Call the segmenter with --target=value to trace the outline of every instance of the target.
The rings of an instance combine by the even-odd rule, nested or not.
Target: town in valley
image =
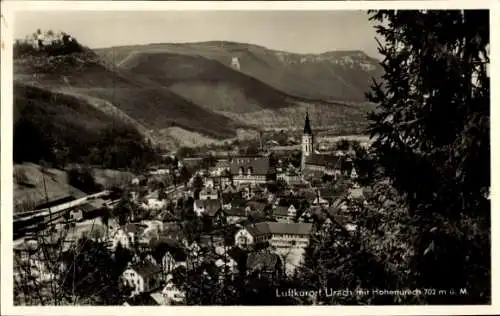
[[[128,12],[72,11],[16,12],[13,46],[13,304],[19,306],[57,306],[292,305],[491,304],[489,10],[261,11],[160,11]]]

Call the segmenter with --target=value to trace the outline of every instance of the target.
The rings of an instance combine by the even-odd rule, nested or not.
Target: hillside
[[[158,61],[158,55],[164,55],[166,59],[174,55],[192,57],[183,59],[183,67],[189,67],[190,63],[199,61],[199,57],[217,61],[225,66],[231,66],[233,59],[237,60],[240,72],[258,80],[273,88],[295,97],[317,100],[360,102],[365,100],[364,93],[369,90],[372,77],[378,78],[382,73],[379,61],[366,55],[361,51],[337,51],[320,54],[297,54],[267,49],[261,46],[239,43],[218,41],[211,42],[173,44],[155,44],[136,46],[115,47],[95,50],[98,54],[111,63],[115,64],[124,69],[135,67],[139,60],[143,60],[145,55],[156,55],[154,60]]]
[[[292,105],[293,100],[284,93],[273,88],[256,79],[234,70],[215,60],[197,56],[153,52],[137,54],[124,65],[120,67],[132,73],[146,77],[157,83],[170,88],[170,90],[183,97],[210,110],[221,111],[229,111],[235,113],[244,113],[264,109],[276,109]]]
[[[81,197],[86,194],[68,184],[68,178],[66,172],[57,169],[51,168],[42,169],[40,165],[29,163],[23,164],[14,164],[14,185],[13,189],[14,199],[14,211],[17,212],[32,210],[35,206],[44,202],[47,200],[52,201],[70,195],[77,197]],[[47,197],[45,194],[45,188],[47,192]]]
[[[273,51],[259,46],[224,42],[208,42],[188,44],[161,44],[90,50],[64,55],[25,54],[15,59],[14,66],[15,92],[16,96],[15,111],[37,123],[31,124],[58,134],[68,133],[67,140],[85,138],[97,140],[101,137],[98,131],[114,122],[120,122],[135,129],[146,139],[166,149],[174,149],[180,146],[195,146],[237,139],[256,137],[258,130],[275,129],[296,129],[301,127],[307,110],[315,120],[315,128],[327,128],[338,133],[359,133],[366,125],[365,114],[371,107],[356,101],[372,73],[378,72],[370,58],[360,52],[333,52],[320,55],[302,55]],[[27,105],[36,107],[32,114],[21,109]],[[352,102],[335,101],[345,97]],[[59,100],[73,100],[68,103],[59,104]],[[230,64],[233,59],[239,63],[238,67]]]
[[[207,110],[175,94],[166,88],[148,80],[134,76],[124,71],[115,71],[101,63],[97,56],[79,55],[72,55],[49,58],[27,58],[15,61],[14,76],[16,80],[25,84],[34,85],[60,93],[85,98],[91,97],[94,104],[106,102],[114,107],[121,113],[134,120],[144,130],[152,131],[171,126],[177,126],[185,129],[202,133],[215,138],[235,137],[234,128],[230,119]],[[169,139],[159,139],[159,143],[169,143]],[[198,124],[203,120],[205,124]]]
[[[14,164],[14,212],[28,211],[37,205],[43,203],[48,200],[50,201],[62,198],[71,195],[75,197],[82,197],[87,194],[70,185],[69,184],[67,171],[54,168],[42,168],[40,165],[31,163],[24,163],[22,164]],[[105,189],[115,185],[120,185],[126,182],[130,183],[134,175],[132,173],[106,169],[94,169],[93,174],[97,183],[102,185]],[[47,197],[44,193],[47,192]]]
[[[87,103],[85,99],[15,82],[14,87],[14,153],[13,157],[15,163],[31,162],[36,163],[44,161],[52,165],[61,167],[69,163],[80,163],[95,164],[114,169],[119,168],[143,168],[148,163],[159,159],[158,155],[142,135],[132,126],[120,119],[112,116]]]

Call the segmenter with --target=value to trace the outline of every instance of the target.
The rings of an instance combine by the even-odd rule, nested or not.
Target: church
[[[353,169],[352,162],[350,159],[344,156],[340,156],[331,154],[319,154],[315,149],[314,137],[311,126],[310,118],[308,113],[306,113],[305,123],[302,136],[301,157],[301,171],[303,176],[313,173],[321,173],[335,176],[342,175],[350,175]]]

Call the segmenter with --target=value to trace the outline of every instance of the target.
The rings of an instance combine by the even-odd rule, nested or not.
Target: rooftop
[[[224,211],[227,217],[228,216],[234,216],[245,217],[247,216],[247,212],[246,212],[245,208],[241,207],[231,207],[233,208]]]
[[[270,173],[270,166],[268,157],[235,157],[230,163],[230,172],[234,175],[238,175],[242,167],[245,174],[248,172],[248,168],[252,168],[252,175],[266,175]]]
[[[133,264],[129,267],[137,272],[137,273],[143,277],[147,277],[161,272],[162,271],[160,267],[150,262],[146,261],[145,261],[138,264]]]
[[[272,222],[261,222],[259,223],[251,224],[245,227],[249,233],[255,236],[274,234],[301,235],[309,235],[312,230],[312,224],[308,223],[294,223]]]
[[[289,215],[288,211],[289,207],[283,206],[277,206],[273,211],[273,215],[276,216],[287,216]]]
[[[195,203],[196,207],[205,209],[205,214],[211,216],[215,215],[216,212],[221,209],[222,206],[220,200],[210,199],[206,200],[196,200]]]

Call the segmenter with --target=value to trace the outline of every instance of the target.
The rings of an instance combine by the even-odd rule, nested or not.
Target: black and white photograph
[[[7,22],[12,36],[8,48],[12,50],[12,154],[2,156],[2,176],[12,181],[12,212],[3,228],[12,220],[12,288],[2,283],[2,292],[12,292],[12,306],[113,306],[128,309],[140,306],[231,306],[492,305],[492,284],[490,94],[490,8],[391,9],[297,10],[245,10],[243,4],[240,10],[129,10],[16,10]],[[13,157],[11,169],[4,169],[5,157]]]

